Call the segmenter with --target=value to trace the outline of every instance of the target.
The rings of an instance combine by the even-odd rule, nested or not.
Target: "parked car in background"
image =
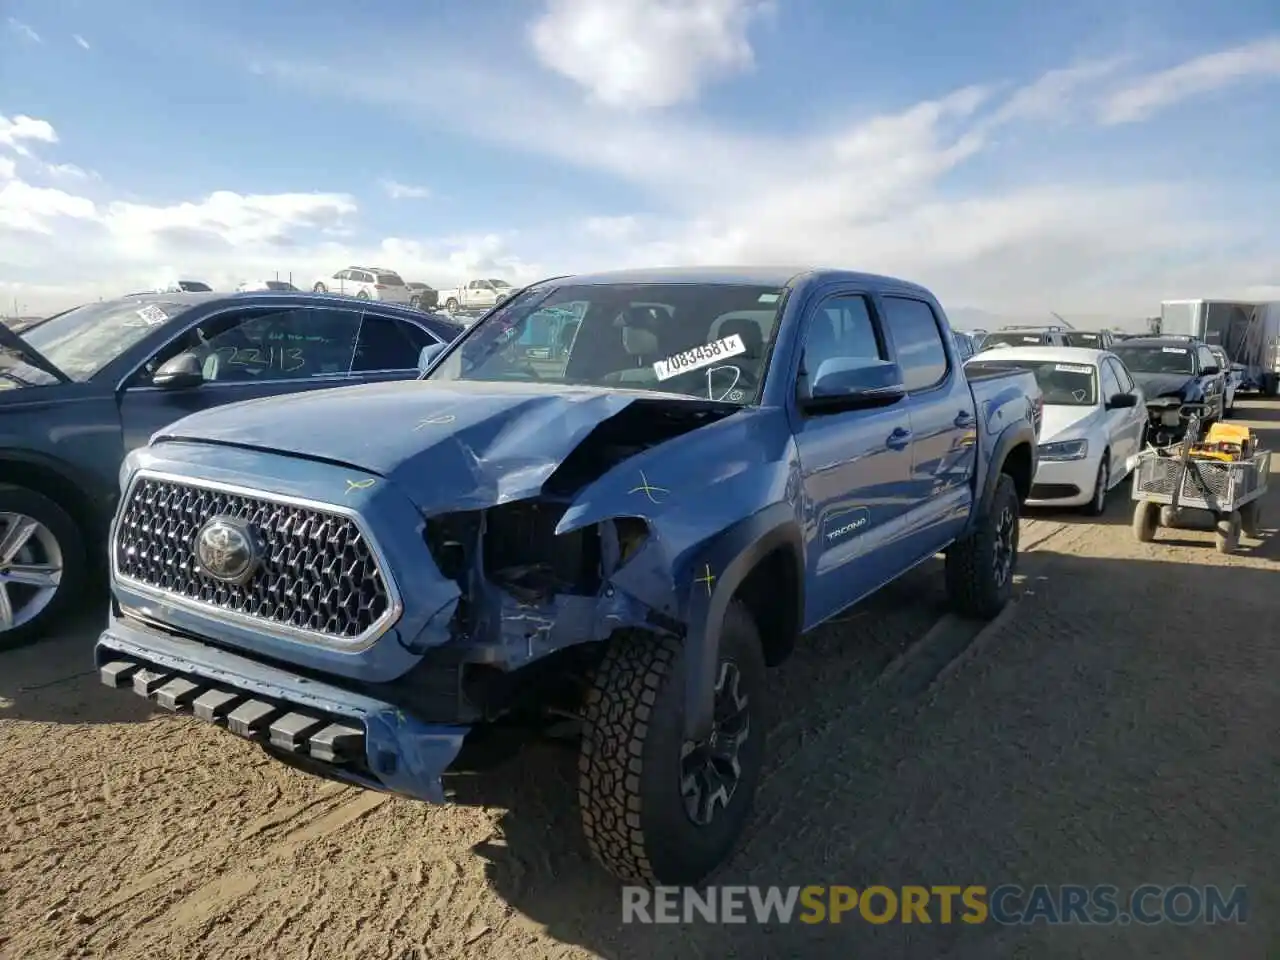
[[[515,289],[509,282],[499,279],[473,279],[458,287],[438,291],[438,301],[446,312],[452,313],[460,311],[489,309],[512,295]]]
[[[981,341],[980,352],[1006,347],[1039,346],[1068,346],[1062,327],[1034,326],[1030,327],[1014,326],[1006,326],[997,331],[985,335]]]
[[[1067,346],[1099,350],[1110,350],[1116,341],[1113,333],[1109,330],[1087,331],[1070,329],[1062,332]]]
[[[1035,471],[1033,375],[1010,369],[966,376],[938,301],[917,284],[849,272],[745,268],[630,271],[537,283],[483,319],[427,365],[423,383],[372,386],[208,411],[174,424],[128,458],[113,547],[113,612],[94,654],[103,681],[215,722],[314,773],[432,802],[445,800],[442,776],[498,724],[531,737],[567,715],[577,719],[580,811],[587,848],[624,883],[696,884],[727,857],[748,820],[764,766],[771,683],[766,667],[782,663],[806,634],[943,550],[948,598],[963,615],[991,619],[1008,603],[1016,571],[1019,511]],[[542,338],[562,324],[578,324],[567,354],[550,357]],[[231,477],[226,451],[240,452]]]
[[[1224,417],[1228,417],[1234,414],[1234,404],[1237,391],[1241,386],[1245,378],[1247,369],[1243,364],[1233,364],[1225,349],[1219,345],[1213,344],[1208,346],[1217,361],[1218,365],[1224,376]]]
[[[380,267],[363,267],[353,266],[336,272],[332,277],[318,279],[313,285],[313,292],[347,295],[360,299],[376,300],[407,305],[411,302],[411,294],[403,279],[395,271]]]
[[[243,280],[237,287],[237,292],[300,292],[298,288],[290,282],[276,279]]]
[[[957,352],[960,357],[962,363],[970,359],[974,354],[978,352],[975,341],[972,335],[966,332],[953,330],[952,334],[956,345]]]
[[[410,293],[409,305],[418,309],[433,310],[439,306],[438,292],[428,284],[421,282],[408,282],[406,285]]]
[[[1039,439],[1039,464],[1027,503],[1031,506],[1080,507],[1086,514],[1099,515],[1105,510],[1107,495],[1128,476],[1127,458],[1141,450],[1147,418],[1142,388],[1135,383],[1119,358],[1109,351],[1081,348],[1009,347],[989,355],[983,354],[966,364],[969,372],[1015,367],[1033,372],[1044,396],[1043,422]]]
[[[462,328],[442,318],[388,305],[363,305],[347,299],[302,293],[174,294],[93,302],[48,319],[19,335],[0,325],[0,571],[0,647],[38,636],[59,613],[80,599],[88,558],[99,556],[118,493],[118,466],[127,451],[143,445],[159,428],[190,413],[231,402],[352,384],[415,378],[421,349],[451,342]]]
[[[1191,414],[1199,414],[1204,430],[1224,417],[1226,377],[1209,346],[1189,337],[1147,337],[1129,339],[1116,344],[1113,351],[1123,362],[1135,381],[1143,388],[1148,415],[1148,439],[1159,446],[1175,443],[1183,437]]]

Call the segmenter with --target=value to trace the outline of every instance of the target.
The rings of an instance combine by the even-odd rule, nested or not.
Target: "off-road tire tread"
[[[945,575],[948,598],[955,611],[962,616],[986,620],[994,619],[1008,602],[1011,592],[1008,585],[996,594],[991,586],[993,535],[991,524],[1000,511],[1003,500],[1009,499],[1014,507],[1016,524],[1019,511],[1016,487],[1012,477],[1003,471],[996,482],[996,488],[989,508],[979,521],[979,527],[965,539],[954,544],[946,551]],[[1010,584],[1016,569],[1017,556],[1015,550],[1014,569],[1010,571]]]
[[[584,732],[580,753],[578,793],[582,828],[590,850],[604,867],[625,883],[655,885],[657,880],[645,849],[644,835],[640,825],[642,757],[648,723],[660,689],[671,674],[682,651],[679,640],[643,634],[619,634],[610,639],[583,708]]]

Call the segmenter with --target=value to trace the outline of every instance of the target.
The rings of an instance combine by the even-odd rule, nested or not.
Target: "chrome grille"
[[[132,485],[120,515],[113,547],[117,575],[172,596],[292,630],[300,630],[341,641],[355,641],[374,629],[395,605],[371,545],[354,519],[341,514],[242,493],[143,475]],[[262,565],[243,586],[224,583],[202,574],[195,560],[194,537],[207,521],[218,516],[239,518],[254,525],[263,543]]]

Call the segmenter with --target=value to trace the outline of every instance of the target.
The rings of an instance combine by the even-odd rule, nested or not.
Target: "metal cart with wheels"
[[[1241,534],[1256,538],[1261,524],[1261,498],[1267,491],[1271,452],[1248,446],[1247,455],[1234,459],[1211,457],[1198,452],[1199,418],[1192,417],[1183,440],[1178,444],[1165,448],[1149,447],[1133,459],[1133,533],[1140,542],[1152,542],[1159,527],[1178,527],[1185,510],[1212,514],[1215,523],[1216,545],[1219,552],[1232,554],[1238,546]]]

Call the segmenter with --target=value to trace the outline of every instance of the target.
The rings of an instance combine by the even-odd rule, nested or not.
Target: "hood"
[[[739,412],[736,405],[650,392],[530,384],[400,381],[265,398],[217,407],[184,418],[158,432],[152,441],[174,440],[222,444],[301,457],[355,468],[393,480],[423,511],[479,509],[535,495],[598,426],[610,424],[590,453],[574,458],[571,471],[579,485],[589,482],[628,456]]]
[[[1132,378],[1143,390],[1146,399],[1153,399],[1163,396],[1183,396],[1190,392],[1189,386],[1194,385],[1196,378],[1188,374],[1148,373],[1141,373],[1130,371]]]
[[[1043,409],[1043,418],[1039,442],[1046,443],[1076,438],[1088,430],[1097,417],[1100,408],[1089,406],[1046,405]]]
[[[70,378],[55,365],[48,360],[22,337],[0,321],[0,346],[6,347],[13,351],[24,361],[42,370],[63,383],[71,382]]]

